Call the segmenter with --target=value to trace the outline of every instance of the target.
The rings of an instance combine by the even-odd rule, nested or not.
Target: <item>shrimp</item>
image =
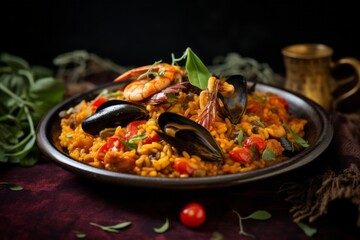
[[[137,79],[129,83],[124,89],[124,96],[125,100],[132,101],[141,101],[166,88],[171,85],[174,81],[182,78],[184,74],[183,70],[178,66],[162,63],[164,64],[157,64],[144,66],[130,70],[124,73],[115,79],[114,82],[119,82],[133,77],[137,77]]]

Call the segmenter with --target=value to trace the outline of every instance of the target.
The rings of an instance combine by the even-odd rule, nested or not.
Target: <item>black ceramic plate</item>
[[[267,178],[293,170],[302,166],[312,161],[320,155],[328,146],[333,136],[333,130],[327,114],[319,105],[308,99],[294,93],[275,87],[269,85],[261,84],[256,84],[256,91],[266,92],[270,91],[283,97],[289,102],[290,112],[302,118],[308,119],[305,139],[309,141],[310,146],[288,160],[268,167],[247,172],[220,176],[178,179],[153,177],[146,177],[124,173],[113,172],[108,170],[101,169],[82,163],[71,158],[59,147],[58,138],[60,129],[59,124],[60,120],[59,116],[59,112],[67,109],[75,105],[84,99],[90,100],[96,97],[102,90],[107,89],[112,90],[120,88],[122,85],[118,83],[110,83],[98,87],[92,90],[73,97],[56,106],[46,115],[38,126],[37,131],[37,143],[41,151],[58,165],[63,168],[76,174],[99,181],[128,186],[156,188],[181,189],[196,189],[222,187],[245,183]]]

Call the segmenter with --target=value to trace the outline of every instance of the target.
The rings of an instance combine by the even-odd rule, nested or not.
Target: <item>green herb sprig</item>
[[[237,211],[233,210],[233,212],[237,215],[239,219],[239,223],[240,229],[239,234],[245,236],[253,238],[255,238],[256,237],[252,234],[245,232],[243,226],[242,221],[248,219],[262,220],[266,220],[271,218],[271,214],[269,212],[262,210],[260,210],[256,211],[249,215],[245,217],[241,217],[241,216]]]
[[[35,66],[31,67],[24,59],[3,52],[0,56],[0,162],[7,163],[18,163],[24,166],[31,166],[35,164],[38,158],[34,156],[37,153],[35,144],[36,140],[36,128],[41,119],[45,114],[49,110],[55,105],[62,101],[65,91],[63,82],[52,77],[52,71],[44,67]]]
[[[305,147],[303,148],[309,147],[308,141],[305,140],[298,135],[297,135],[284,121],[283,124],[282,124],[291,135],[294,139],[300,146]]]

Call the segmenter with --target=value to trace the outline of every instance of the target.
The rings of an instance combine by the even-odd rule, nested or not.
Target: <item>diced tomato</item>
[[[144,145],[145,144],[149,144],[153,142],[158,142],[162,139],[161,138],[158,134],[156,134],[152,136],[149,136],[143,140]]]
[[[249,114],[261,115],[263,110],[262,104],[260,102],[256,101],[252,100],[254,101],[249,102],[247,105],[246,109],[246,113]]]
[[[102,97],[99,97],[96,99],[91,103],[91,107],[92,107],[96,109],[102,104],[106,102],[108,99],[104,97],[100,96]]]
[[[251,154],[252,156],[251,150],[247,147],[236,147],[229,152],[229,157],[234,161],[241,163],[249,163],[251,160]]]
[[[176,158],[174,162],[174,169],[177,171],[182,174],[186,174],[191,175],[194,171],[195,170],[191,167],[189,162],[188,159],[184,158]]]
[[[124,151],[125,149],[125,145],[121,142],[121,138],[117,135],[112,135],[114,136],[109,137],[106,143],[105,143],[98,149],[97,154],[97,159],[103,162],[106,152],[111,151]]]
[[[134,121],[129,123],[126,128],[125,141],[127,141],[127,143],[130,139],[131,138],[137,135],[138,130],[138,126],[142,124],[144,124],[147,122],[144,120],[137,120],[139,121]]]
[[[270,105],[271,104],[276,104],[274,103],[279,102],[285,107],[283,108],[288,109],[288,103],[284,98],[277,96],[271,96],[269,100]]]
[[[250,146],[255,145],[257,149],[260,153],[262,153],[266,147],[266,142],[262,138],[254,136],[253,136],[245,139],[242,143],[243,146],[246,147],[252,147]]]

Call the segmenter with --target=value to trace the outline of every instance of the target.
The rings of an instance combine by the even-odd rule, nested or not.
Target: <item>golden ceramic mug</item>
[[[360,88],[360,62],[358,59],[351,57],[345,57],[335,61],[332,60],[333,53],[333,49],[328,46],[321,44],[305,43],[303,44],[297,44],[288,46],[282,49],[286,71],[285,88],[302,94],[316,102],[326,110],[335,110],[338,103],[356,93]],[[334,68],[343,64],[347,64],[353,67],[357,76],[356,80],[357,82],[353,87],[340,95],[335,97],[333,93],[341,86],[343,86],[349,83],[348,79],[344,79],[341,81],[336,80],[331,76],[331,72]]]

